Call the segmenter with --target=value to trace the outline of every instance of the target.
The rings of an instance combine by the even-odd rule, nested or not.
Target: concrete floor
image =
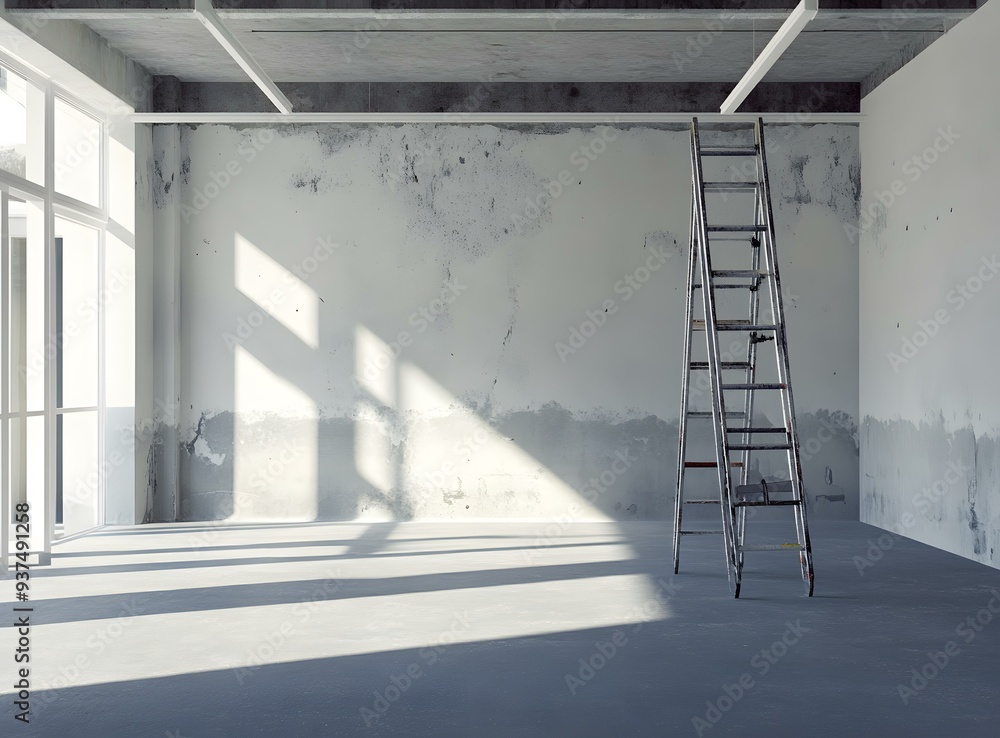
[[[1000,572],[855,522],[815,525],[817,596],[803,597],[794,556],[759,553],[747,563],[743,600],[731,600],[720,561],[720,541],[707,535],[686,542],[682,573],[671,579],[669,524],[499,523],[320,523],[265,526],[168,525],[106,531],[57,546],[52,568],[33,571],[32,723],[12,728],[10,661],[15,635],[3,617],[3,736],[462,736],[995,736],[1000,715],[1000,618]],[[931,675],[904,703],[896,685],[912,682],[914,668]],[[932,665],[928,653],[951,652],[943,669]],[[9,574],[1,590],[6,613],[14,587]]]

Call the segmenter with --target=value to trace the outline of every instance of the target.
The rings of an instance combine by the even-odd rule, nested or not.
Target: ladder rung
[[[713,413],[710,411],[689,411],[686,417],[693,418],[713,418]],[[742,411],[727,411],[724,415],[728,418],[740,418],[745,417],[745,413]]]
[[[716,499],[714,500],[685,500],[683,504],[720,504],[720,500]]]
[[[706,227],[708,232],[761,232],[765,231],[767,227],[764,225],[710,225]]]
[[[714,289],[755,289],[756,285],[752,283],[748,284],[722,284],[714,285]],[[703,286],[700,283],[692,285],[692,289],[699,289]]]
[[[717,468],[718,466],[717,462],[713,461],[684,461],[684,468]],[[744,463],[736,461],[731,461],[730,464],[735,467],[742,467]]]
[[[720,386],[724,390],[782,390],[787,389],[787,384],[783,383],[737,383],[733,384],[724,384]]]
[[[749,369],[750,365],[749,362],[721,362],[722,369]],[[693,370],[708,370],[710,365],[708,362],[695,361],[697,362],[691,362],[690,367]]]
[[[699,154],[703,156],[756,156],[757,152],[757,148],[755,144],[752,148],[730,147],[725,147],[721,146],[715,147],[700,147]]]
[[[717,534],[721,534],[724,532],[721,530],[717,530],[685,531],[681,530],[683,531],[679,531],[680,535],[702,535]]]
[[[743,552],[752,551],[801,551],[805,549],[801,544],[795,543],[786,543],[784,544],[766,544],[744,545],[738,547],[739,551]]]
[[[770,273],[764,270],[713,270],[712,275],[713,278],[761,278],[770,276]]]
[[[718,331],[775,331],[779,329],[780,325],[762,324],[752,324],[748,321],[726,320],[716,320]]]
[[[749,443],[745,444],[739,443],[732,443],[727,447],[731,450],[741,451],[748,450],[788,450],[792,448],[791,444],[787,443],[778,444],[756,443]]]
[[[737,182],[713,181],[703,183],[704,191],[709,192],[753,191],[757,188],[759,183],[755,181]]]
[[[774,331],[778,329],[779,325],[763,324],[753,324],[749,320],[737,319],[716,320],[717,331]],[[696,319],[692,321],[692,330],[701,331],[706,330],[706,321],[703,319]]]
[[[794,486],[790,480],[782,480],[766,483],[762,481],[760,484],[739,485],[736,489],[736,494],[737,498],[749,499],[752,495],[754,499],[762,499],[765,487],[770,495],[779,494],[789,494],[794,492]]]
[[[735,507],[776,506],[796,506],[802,503],[798,500],[769,500],[767,503],[762,500],[741,500],[734,503]]]
[[[788,429],[781,427],[754,427],[733,428],[727,429],[727,433],[745,433],[749,434],[758,433],[787,433]]]

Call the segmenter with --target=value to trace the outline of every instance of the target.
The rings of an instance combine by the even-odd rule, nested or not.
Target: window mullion
[[[107,230],[103,227],[99,230],[98,253],[98,369],[97,373],[98,389],[97,399],[98,403],[97,422],[99,467],[97,497],[97,516],[98,524],[102,525],[107,522],[105,509],[108,465],[106,461],[106,441],[105,437],[106,421],[106,317],[105,300],[106,252]],[[102,166],[102,191],[106,192],[106,179],[103,175],[106,168]],[[106,161],[106,156],[101,158]]]
[[[9,416],[9,309],[8,305],[10,288],[9,271],[9,239],[8,194],[0,189],[0,572],[6,572],[8,568],[11,500],[10,479],[9,436],[11,423]]]
[[[44,205],[45,292],[44,301],[44,314],[46,345],[44,361],[44,424],[44,480],[39,511],[32,500],[32,536],[41,531],[40,540],[32,540],[32,550],[38,552],[40,564],[48,564],[51,560],[51,545],[55,528],[55,495],[56,441],[55,386],[56,372],[54,352],[48,349],[52,341],[59,340],[56,333],[55,296],[55,265],[54,208],[53,201],[55,177],[54,168],[55,157],[54,144],[54,91],[51,84],[45,85],[44,135],[44,178],[46,193]]]

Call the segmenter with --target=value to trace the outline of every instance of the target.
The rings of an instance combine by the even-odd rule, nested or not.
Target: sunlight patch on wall
[[[355,467],[362,478],[376,489],[384,493],[389,492],[394,486],[395,477],[392,460],[393,456],[392,442],[378,410],[371,402],[360,402],[354,425],[354,453]]]
[[[304,281],[280,264],[239,233],[235,234],[235,287],[311,348],[317,348],[319,343],[318,296]]]
[[[363,325],[357,325],[355,329],[355,378],[358,384],[375,398],[389,407],[394,407],[396,402],[395,374],[395,356],[388,344]]]
[[[133,126],[121,126],[121,130],[115,132],[109,139],[108,175],[109,179],[108,206],[110,217],[130,234],[135,232],[135,172],[134,135]],[[120,141],[117,136],[127,136],[129,141]]]
[[[291,382],[274,373],[245,348],[238,345],[235,349],[234,362],[235,406],[233,436],[233,519],[276,518],[311,521],[317,517],[318,505],[318,412],[314,401]]]
[[[403,470],[405,485],[418,509],[422,506],[434,509],[440,503],[476,515],[474,508],[488,511],[493,516],[521,507],[527,498],[536,516],[573,520],[602,521],[611,519],[544,464],[522,448],[516,439],[507,437],[462,403],[421,369],[404,361],[400,367],[400,415],[420,418],[408,425]]]

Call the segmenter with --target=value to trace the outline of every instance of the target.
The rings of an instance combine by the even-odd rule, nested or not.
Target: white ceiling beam
[[[488,124],[514,124],[518,123],[539,124],[554,123],[607,125],[626,124],[690,124],[693,116],[698,116],[700,123],[727,122],[755,122],[759,116],[767,123],[783,124],[834,123],[860,123],[864,117],[859,113],[747,113],[731,114],[709,113],[431,113],[294,113],[287,115],[272,113],[237,113],[138,113],[131,116],[132,122],[147,124],[255,124],[259,123],[286,124],[331,123],[363,124],[368,123],[398,124],[415,123]]]
[[[732,114],[746,98],[808,23],[816,17],[818,10],[818,0],[802,0],[792,12],[760,54],[720,108],[721,114]]]
[[[222,22],[212,4],[211,0],[195,0],[194,14],[199,20],[272,102],[283,115],[292,114],[292,104],[273,81],[253,58],[237,38]]]

